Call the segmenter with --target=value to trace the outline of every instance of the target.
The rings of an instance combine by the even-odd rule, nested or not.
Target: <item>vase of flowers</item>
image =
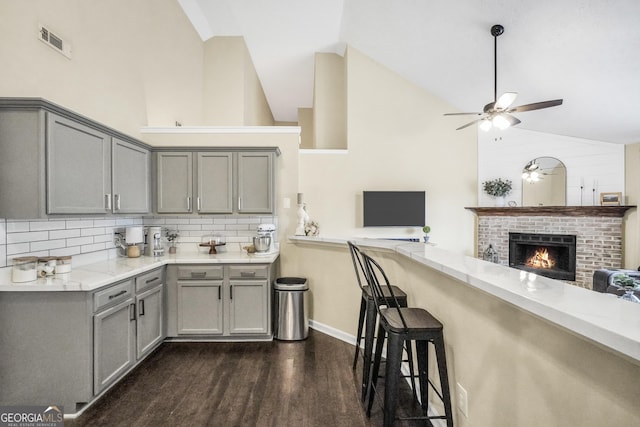
[[[495,179],[483,182],[483,188],[484,192],[491,196],[495,198],[495,206],[501,207],[505,206],[505,196],[511,192],[512,188],[512,181],[507,179],[504,180],[500,178]]]
[[[169,253],[171,254],[175,254],[176,252],[176,239],[178,238],[179,234],[176,229],[176,231],[175,232],[168,229],[166,229],[165,232],[165,236],[170,245],[169,248]]]

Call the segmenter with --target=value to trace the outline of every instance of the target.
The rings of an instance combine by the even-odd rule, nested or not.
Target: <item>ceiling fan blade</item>
[[[517,97],[518,94],[514,92],[507,92],[503,94],[498,99],[495,104],[495,108],[498,109],[507,109],[514,102]]]
[[[522,105],[507,110],[508,113],[515,112],[522,112],[548,108],[556,106],[562,105],[564,99],[558,99]]]
[[[462,113],[446,113],[443,115],[448,116],[465,115],[480,115],[483,113],[477,112],[466,112]]]
[[[481,119],[474,120],[462,126],[457,128],[456,130],[460,130],[468,127],[484,119],[485,118],[479,118]]]

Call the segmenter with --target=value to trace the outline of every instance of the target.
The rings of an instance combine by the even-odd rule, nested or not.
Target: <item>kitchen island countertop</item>
[[[445,250],[431,244],[370,238],[359,238],[291,236],[288,241],[297,245],[319,245],[346,248],[348,240],[352,240],[364,250],[391,252],[438,271],[560,327],[597,344],[625,356],[636,364],[640,364],[640,305],[617,298],[612,294],[603,294],[531,273]]]

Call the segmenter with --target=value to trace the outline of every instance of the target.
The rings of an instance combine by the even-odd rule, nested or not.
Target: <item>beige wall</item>
[[[310,218],[319,221],[321,234],[332,236],[367,236],[418,237],[422,234],[417,227],[410,229],[362,229],[361,199],[363,190],[427,190],[427,221],[432,228],[431,239],[442,247],[467,254],[474,253],[474,215],[463,208],[477,204],[477,143],[475,130],[455,131],[455,127],[442,113],[454,110],[451,106],[411,83],[352,48],[348,48],[345,61],[347,65],[347,109],[348,151],[339,153],[303,153],[300,159],[300,191],[304,193]]]
[[[347,120],[346,107],[345,79],[346,75],[344,58],[334,53],[316,53],[314,71],[313,144],[313,148],[320,149],[347,149],[347,133],[346,124]]]
[[[54,1],[46,0],[0,1],[0,15],[2,19],[2,36],[0,40],[0,56],[4,59],[0,70],[0,94],[9,97],[42,97],[131,135],[137,138],[141,125],[173,125],[176,120],[189,124],[200,124],[202,117],[202,71],[203,51],[202,42],[175,0],[145,0],[141,1],[113,0],[102,2],[79,0]],[[68,59],[38,40],[37,23],[47,26],[72,45],[72,60]]]
[[[637,208],[631,210],[627,213],[623,223],[624,227],[623,252],[623,267],[629,269],[638,269],[640,266],[640,216]],[[629,205],[640,206],[640,170],[637,165],[640,165],[640,144],[625,145],[625,191],[626,197],[625,204]]]
[[[638,406],[640,367],[591,343],[450,277],[389,252],[370,252],[381,263],[392,281],[408,293],[410,306],[426,308],[443,323],[451,387],[459,382],[468,392],[468,419],[455,410],[456,426],[528,427],[549,426],[640,426],[640,412]],[[287,253],[289,264],[297,266],[288,273],[309,278],[312,307],[311,319],[355,336],[360,295],[346,246],[328,246],[297,244]]]
[[[196,125],[225,126],[270,126],[275,123],[243,37],[235,36],[228,37],[214,37],[204,42],[204,84],[203,101],[204,107],[203,122]]]

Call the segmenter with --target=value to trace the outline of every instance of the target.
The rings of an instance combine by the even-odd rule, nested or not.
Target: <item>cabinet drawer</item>
[[[261,278],[263,279],[268,277],[268,266],[264,265],[260,265],[256,266],[229,266],[229,275],[230,279],[252,279]]]
[[[182,266],[178,267],[178,280],[204,280],[223,279],[223,266],[210,266],[206,265],[200,266],[193,265],[189,266]]]
[[[160,268],[136,277],[135,282],[135,286],[136,294],[150,287],[156,286],[163,283],[163,270],[164,269]]]
[[[105,307],[114,305],[131,297],[133,293],[133,280],[128,280],[99,291],[94,294],[94,311],[96,312]]]

